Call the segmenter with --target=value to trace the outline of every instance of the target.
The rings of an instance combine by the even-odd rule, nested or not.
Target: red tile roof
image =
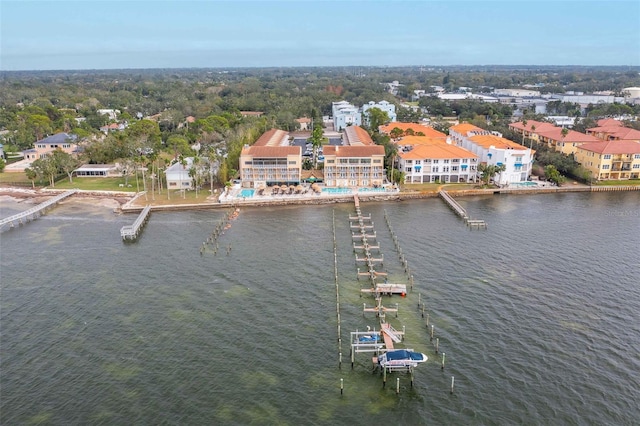
[[[483,129],[471,124],[467,123],[460,123],[460,124],[450,127],[450,131],[454,131],[467,137],[469,132],[487,132],[487,130]]]
[[[587,143],[583,144],[578,148],[600,154],[640,154],[640,143],[633,141],[598,141],[600,142]]]
[[[562,128],[554,126],[552,129],[540,131],[534,131],[538,135],[549,139],[557,141],[570,142],[578,142],[582,143],[589,142],[597,142],[600,140],[594,136],[588,135],[577,131],[569,130],[566,136],[562,137]]]
[[[588,132],[593,133],[601,134],[607,138],[612,137],[616,139],[623,140],[640,140],[640,131],[630,128],[619,126],[611,125],[603,126],[592,128],[587,129]]]
[[[250,155],[254,157],[267,158],[283,158],[289,155],[296,155],[300,156],[302,152],[300,146],[254,146],[243,148],[241,155]]]
[[[415,133],[422,132],[426,136],[434,138],[445,138],[446,140],[447,135],[432,128],[432,127],[419,124],[415,123],[397,122],[392,122],[388,124],[380,126],[378,130],[382,133],[389,134],[394,128],[398,128],[405,132],[411,128]]]
[[[469,140],[480,146],[484,148],[489,148],[492,146],[498,149],[507,149],[522,150],[526,150],[527,148],[519,144],[505,138],[500,137],[493,135],[477,135],[469,138]]]
[[[383,146],[379,145],[371,145],[349,146],[340,146],[328,145],[323,148],[324,157],[335,155],[337,157],[368,157],[376,155],[380,155],[384,156],[385,152]]]
[[[240,111],[241,116],[256,116],[258,117],[264,114],[263,112],[259,111]]]
[[[288,133],[283,130],[277,129],[273,129],[269,130],[261,135],[252,146],[279,146],[281,141],[282,141]]]
[[[353,145],[360,145],[358,144],[367,145],[371,145],[374,143],[367,131],[359,126],[349,126],[344,129],[348,144]]]
[[[538,133],[541,131],[557,128],[554,124],[546,122],[542,122],[533,120],[527,120],[527,124],[526,127],[522,121],[511,123],[510,122],[509,127],[522,131],[522,130],[526,130],[527,132],[531,132]],[[531,129],[535,126],[535,130]]]
[[[621,127],[624,125],[623,124],[620,120],[616,120],[611,118],[606,118],[608,119],[601,119],[597,121],[597,125],[600,127]]]
[[[440,138],[436,138],[424,136],[403,136],[398,142],[399,145],[428,145],[438,143],[446,143],[446,139]]]

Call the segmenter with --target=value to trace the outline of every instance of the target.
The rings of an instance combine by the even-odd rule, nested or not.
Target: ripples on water
[[[640,261],[640,193],[471,197],[460,200],[473,217],[487,220],[489,231],[470,231],[437,199],[397,203],[362,204],[363,213],[372,213],[391,283],[406,279],[383,216],[386,209],[417,284],[409,297],[385,299],[387,305],[400,304],[399,318],[390,318],[394,325],[407,327],[407,346],[428,353],[429,362],[417,369],[413,390],[406,375],[394,375],[384,391],[380,375],[371,373],[370,357],[358,353],[354,371],[347,362],[338,370],[331,217],[335,211],[344,360],[348,360],[348,332],[376,325],[374,317],[362,317],[362,304],[374,301],[359,296],[348,218],[354,205],[246,208],[218,240],[218,253],[198,251],[225,211],[153,213],[139,241],[128,245],[121,242],[118,229],[134,220],[133,215],[115,216],[108,210],[63,203],[48,215],[20,229],[1,234],[1,424],[171,423],[264,424],[635,424],[640,416],[638,400],[640,361]],[[427,301],[428,313],[448,362],[443,372],[417,305],[417,292]],[[456,393],[449,395],[450,376],[455,375]],[[401,377],[401,394],[395,395],[395,377]],[[339,393],[340,377],[346,382],[344,396]]]

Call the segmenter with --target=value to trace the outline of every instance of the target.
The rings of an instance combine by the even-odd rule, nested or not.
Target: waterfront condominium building
[[[467,123],[463,123],[451,127],[449,131],[453,142],[477,155],[480,163],[499,166],[504,165],[507,169],[494,177],[495,184],[502,185],[524,181],[530,177],[533,163],[533,153],[531,149],[495,134]]]
[[[397,117],[396,112],[396,106],[393,104],[383,100],[377,103],[372,101],[362,106],[362,113],[365,125],[370,125],[368,110],[372,108],[377,108],[382,111],[387,113],[389,121],[396,121]]]
[[[282,130],[273,129],[266,132],[251,146],[245,145],[241,152],[240,159],[240,177],[242,186],[257,188],[275,184],[296,185],[300,183],[302,166],[302,152],[300,146],[288,146],[288,133]]]
[[[354,187],[358,186],[367,187],[375,187],[382,186],[385,180],[384,159],[385,154],[384,147],[379,145],[370,145],[338,146],[328,145],[324,147],[324,182],[327,187]]]
[[[477,174],[478,156],[467,150],[449,143],[439,138],[434,138],[410,136],[402,139],[398,144],[398,167],[405,175],[405,183],[460,182],[477,182]]]
[[[591,177],[595,180],[615,180],[636,179],[640,178],[640,142],[624,140],[613,140],[611,141],[603,141],[583,144],[577,147],[575,158],[580,164],[590,172]]]
[[[360,126],[362,124],[361,115],[357,107],[345,101],[338,102],[333,102],[332,105],[333,122],[335,131],[343,131],[347,126],[356,125]]]

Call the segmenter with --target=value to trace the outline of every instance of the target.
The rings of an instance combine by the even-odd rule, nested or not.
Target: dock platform
[[[407,295],[406,284],[383,283],[379,283],[373,288],[369,288],[361,289],[361,293],[373,294],[377,296],[384,294],[394,294]]]
[[[21,224],[31,221],[36,219],[45,213],[46,209],[55,205],[64,199],[76,193],[76,188],[58,195],[25,211],[0,220],[0,229],[6,225],[10,227],[14,227],[16,223]]]
[[[123,240],[135,240],[138,236],[143,226],[148,219],[150,213],[151,207],[150,205],[146,205],[136,220],[132,225],[126,225],[121,228],[121,236]]]

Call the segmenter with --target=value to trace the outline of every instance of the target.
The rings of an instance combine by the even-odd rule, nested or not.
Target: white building
[[[513,183],[526,181],[530,178],[533,162],[533,153],[531,149],[467,123],[463,123],[449,128],[451,139],[459,146],[468,150],[477,155],[479,162],[498,166],[504,165],[506,170],[494,177],[495,184],[506,185]]]
[[[368,125],[370,124],[369,120],[369,116],[367,111],[372,108],[377,108],[384,112],[386,112],[390,122],[396,121],[397,117],[396,112],[396,106],[393,104],[383,100],[377,103],[370,101],[369,103],[362,106],[362,114],[364,117],[365,124]]]
[[[190,169],[194,166],[194,157],[186,157],[184,165],[178,162],[168,167],[165,171],[167,186],[168,190],[182,189],[186,189],[190,190],[194,188],[193,183],[193,178],[189,175]],[[206,167],[207,159],[200,158],[202,168]]]
[[[541,95],[540,91],[521,89],[495,89],[493,93],[497,95],[515,97],[540,97]]]
[[[332,110],[334,129],[336,131],[341,131],[347,127],[347,126],[354,125],[360,126],[362,124],[361,115],[357,107],[356,107],[346,101],[332,102]]]

